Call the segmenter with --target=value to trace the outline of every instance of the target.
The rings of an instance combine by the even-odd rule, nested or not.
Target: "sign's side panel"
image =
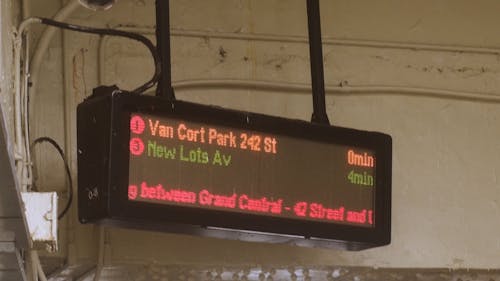
[[[79,105],[77,111],[77,126],[78,180],[78,198],[79,218],[82,223],[94,222],[107,216],[107,208],[109,177],[109,169],[110,161],[109,157],[110,141],[109,137],[111,128],[110,98],[100,98],[98,99],[90,99]]]
[[[387,158],[385,162],[386,167],[385,168],[385,178],[387,179],[385,183],[386,188],[384,190],[385,193],[380,197],[384,200],[385,199],[385,204],[386,210],[383,212],[386,216],[387,224],[385,225],[384,236],[385,238],[383,242],[387,245],[391,242],[392,217],[392,155],[393,149],[392,138],[388,136],[388,143],[386,147],[386,151],[384,153]]]

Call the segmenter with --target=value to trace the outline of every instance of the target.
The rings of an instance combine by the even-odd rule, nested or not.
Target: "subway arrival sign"
[[[170,101],[160,97],[140,96],[127,93],[108,93],[104,92],[90,97],[78,106],[79,218],[84,223],[103,223],[121,226],[234,239],[326,247],[332,246],[355,250],[390,244],[391,174],[392,145],[390,136],[384,134],[323,125],[178,101]]]

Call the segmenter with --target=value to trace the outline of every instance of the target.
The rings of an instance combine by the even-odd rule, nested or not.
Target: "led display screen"
[[[267,216],[282,217],[370,227],[374,227],[374,200],[376,155],[369,149],[308,140],[308,139],[245,130],[143,114],[132,114],[130,120],[130,150],[128,200],[162,204],[171,204],[198,208],[257,214]]]
[[[78,200],[79,218],[82,223],[102,223],[110,225],[249,241],[258,241],[309,246],[336,247],[355,250],[384,245],[390,243],[391,211],[392,139],[386,134],[325,125],[180,101],[171,101],[160,97],[144,96],[104,89],[78,105]]]

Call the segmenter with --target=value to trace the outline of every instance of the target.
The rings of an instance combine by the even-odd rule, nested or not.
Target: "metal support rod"
[[[158,83],[156,94],[158,96],[166,97],[171,100],[175,100],[175,95],[172,87],[171,70],[171,59],[170,36],[170,23],[169,4],[169,0],[156,0],[156,27],[157,49],[160,57],[161,65],[161,74]]]
[[[319,0],[307,0],[308,29],[309,37],[310,57],[312,90],[313,100],[313,112],[311,121],[315,123],[325,124],[329,124],[329,120],[326,112],[324,76],[323,62],[322,43],[321,32],[320,13]]]

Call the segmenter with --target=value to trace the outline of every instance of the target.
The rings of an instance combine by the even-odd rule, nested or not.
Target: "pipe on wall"
[[[21,57],[23,37],[26,30],[31,24],[41,22],[37,19],[26,19],[19,25],[14,44],[14,106],[15,116],[14,120],[15,128],[15,143],[16,147],[15,151],[16,167],[17,176],[21,186],[21,191],[26,192],[28,181],[26,180],[29,175],[27,168],[29,165],[27,157],[29,150],[29,146],[25,146],[22,129],[23,127],[22,123],[23,107],[22,102],[23,100],[21,80]]]
[[[468,92],[442,89],[419,87],[396,86],[378,85],[356,85],[342,86],[326,85],[325,90],[328,95],[347,96],[354,95],[358,96],[381,95],[410,96],[427,97],[456,100],[463,100],[490,103],[500,103],[500,94]],[[311,86],[305,83],[276,82],[272,81],[247,80],[233,79],[211,79],[205,80],[201,79],[199,80],[191,80],[173,81],[173,87],[177,90],[181,90],[214,88],[249,89],[249,88],[262,90],[275,91],[283,91],[309,94]]]
[[[323,37],[323,45],[332,45],[358,47],[385,48],[394,49],[402,49],[420,51],[433,51],[458,53],[488,54],[500,54],[500,49],[496,48],[480,47],[453,45],[426,44],[407,42],[393,42],[357,39],[339,39],[332,37]],[[246,40],[270,42],[293,43],[299,43],[308,44],[308,37],[274,34],[239,33],[223,32],[217,32],[198,30],[186,30],[171,28],[171,36],[188,37],[206,37],[222,39],[242,40]],[[142,27],[122,26],[118,25],[113,28],[128,31],[154,35],[154,31],[152,28]]]

